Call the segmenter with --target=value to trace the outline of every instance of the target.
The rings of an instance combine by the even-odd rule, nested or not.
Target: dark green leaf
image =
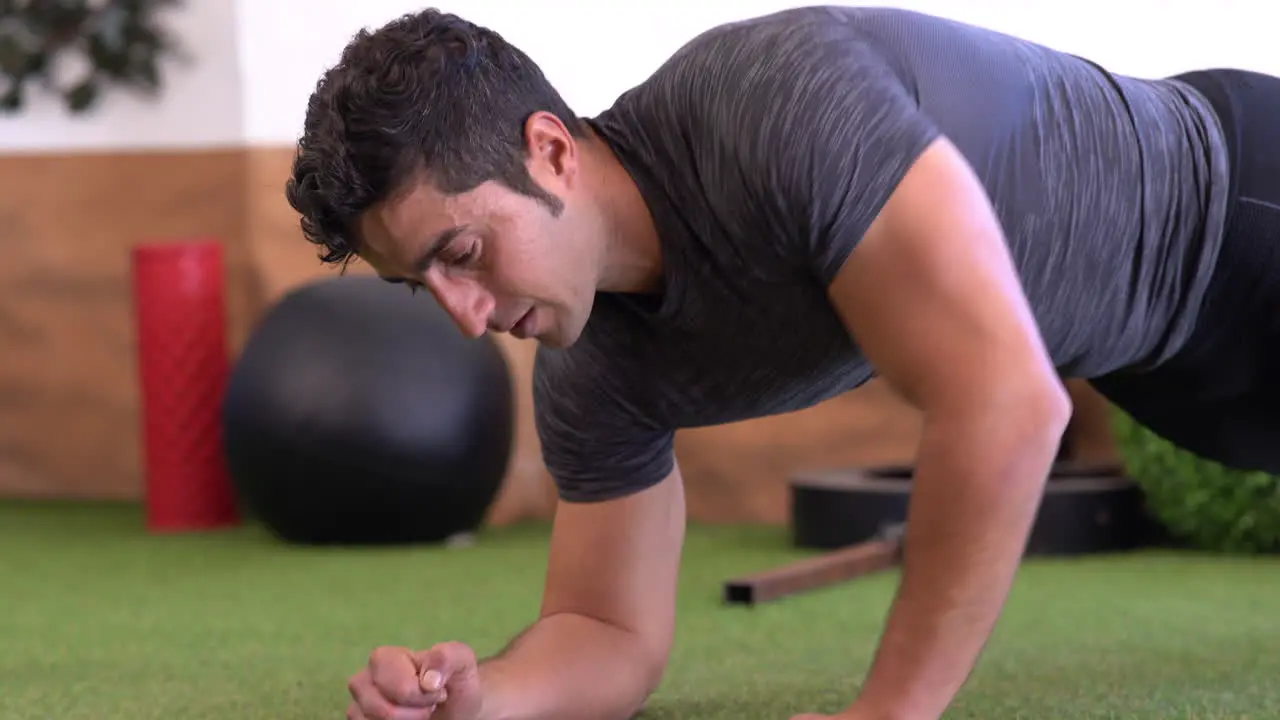
[[[0,71],[7,76],[11,77],[21,72],[27,65],[28,54],[16,38],[11,33],[0,34]]]
[[[85,111],[93,105],[97,98],[99,89],[95,80],[91,78],[77,84],[65,93],[65,100],[68,106],[72,111],[77,113]]]
[[[154,58],[150,56],[141,57],[136,63],[136,79],[145,87],[154,89],[160,85],[159,70]]]
[[[153,90],[161,86],[161,60],[181,58],[181,49],[157,21],[156,14],[164,6],[182,6],[181,0],[32,0],[28,2],[0,0],[0,76],[7,80],[9,88],[1,100],[8,111],[20,108],[25,87],[30,81],[61,94],[67,107],[74,112],[81,112],[93,105],[102,93],[115,85],[131,85]],[[49,72],[55,58],[71,54],[84,56],[94,68],[90,78],[69,87],[55,88]]]
[[[23,105],[23,97],[20,85],[14,85],[0,97],[0,110],[11,113],[20,110]]]

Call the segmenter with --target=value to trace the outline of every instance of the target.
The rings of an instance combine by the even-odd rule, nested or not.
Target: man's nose
[[[465,335],[472,338],[480,337],[486,330],[494,305],[491,294],[478,284],[472,281],[444,279],[429,280],[428,285],[437,299]]]

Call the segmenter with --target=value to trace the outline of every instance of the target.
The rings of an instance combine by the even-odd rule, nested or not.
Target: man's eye
[[[473,243],[468,245],[460,252],[455,250],[448,260],[450,264],[457,265],[467,265],[475,259],[476,255],[476,245]]]

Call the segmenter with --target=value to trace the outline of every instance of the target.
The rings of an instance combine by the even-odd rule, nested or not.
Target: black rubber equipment
[[[491,337],[466,338],[437,302],[374,277],[352,275],[306,285],[283,298],[256,326],[233,370],[225,398],[223,432],[229,468],[246,511],[285,541],[310,544],[372,544],[433,543],[477,529],[497,494],[510,457],[514,427],[513,394],[507,362]]]
[[[1121,551],[1146,546],[1153,536],[1153,526],[1140,488],[1114,465],[1087,465],[1064,461],[1054,465],[1027,547],[1026,555],[1074,555]],[[908,465],[888,465],[863,468],[834,469],[797,475],[791,482],[791,527],[794,544],[802,548],[835,549],[869,541],[883,533],[886,528],[906,522],[913,469]]]

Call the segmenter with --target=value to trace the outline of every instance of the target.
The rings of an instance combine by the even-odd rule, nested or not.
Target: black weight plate
[[[1144,546],[1153,539],[1153,527],[1141,488],[1110,465],[1089,466],[1064,462],[1056,465],[1047,485],[1028,543],[1026,555],[1072,555],[1120,551]],[[906,521],[913,469],[908,464],[819,471],[796,476],[791,483],[792,538],[798,547],[828,550],[868,541],[888,526]]]

